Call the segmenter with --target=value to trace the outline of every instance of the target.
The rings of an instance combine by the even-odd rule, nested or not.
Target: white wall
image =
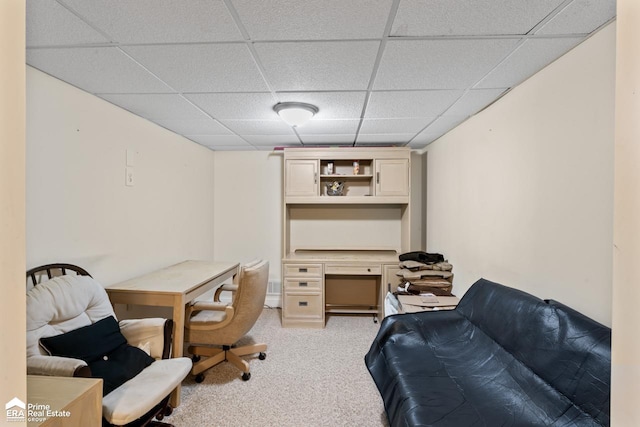
[[[638,119],[640,115],[640,58],[637,53],[640,40],[640,4],[635,0],[618,0],[616,78],[615,182],[613,271],[613,332],[612,367],[612,426],[640,426],[640,413],[638,409],[638,397],[640,393],[640,342],[638,338],[638,327],[640,320],[640,222],[640,125]]]
[[[188,259],[214,259],[214,198],[213,185],[215,156],[213,152],[111,104],[32,68],[27,67],[27,267],[53,262],[70,262],[84,267],[105,285],[116,282]],[[128,149],[135,151],[134,187],[125,186],[126,153]]]
[[[5,0],[0,3],[0,278],[1,297],[0,302],[0,356],[0,401],[3,405],[16,397],[27,403],[26,380],[26,356],[25,261],[25,90],[25,0]],[[8,422],[3,412],[0,418],[0,425],[26,426],[26,422]]]
[[[612,226],[615,50],[615,24],[611,24],[509,93],[491,107],[470,119],[429,146],[427,150],[427,251],[443,253],[454,265],[454,292],[462,294],[478,279],[482,277],[530,292],[540,297],[556,299],[607,325],[611,325]]]
[[[215,195],[214,232],[215,236],[214,249],[217,259],[245,262],[255,258],[264,258],[270,261],[270,280],[279,283],[281,279],[282,235],[282,155],[265,151],[255,152],[216,152],[214,171],[214,191]]]

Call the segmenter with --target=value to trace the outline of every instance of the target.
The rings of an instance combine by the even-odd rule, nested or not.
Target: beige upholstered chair
[[[269,269],[269,263],[263,260],[244,265],[240,271],[237,286],[230,288],[234,295],[231,303],[224,303],[217,301],[196,301],[188,307],[186,315],[185,332],[185,340],[191,344],[188,348],[188,352],[193,355],[194,364],[191,372],[196,376],[196,382],[202,382],[204,378],[203,371],[223,361],[229,361],[243,372],[242,379],[246,381],[250,378],[249,364],[239,356],[258,353],[261,360],[265,359],[266,344],[255,344],[238,347],[234,346],[253,326],[263,310],[268,281]],[[200,356],[206,356],[206,359],[200,360]]]
[[[47,339],[64,337],[95,326],[112,316],[116,323],[114,311],[104,287],[81,268],[70,264],[50,264],[29,270],[27,274],[27,373],[34,375],[71,376],[94,376],[90,361],[74,357],[49,354],[42,341]],[[156,421],[171,413],[172,409],[169,405],[170,394],[188,374],[192,364],[187,357],[169,358],[173,321],[159,318],[121,320],[116,326],[124,337],[128,345],[139,348],[148,354],[154,361],[140,372],[105,395],[102,400],[103,426],[147,426],[170,425]],[[82,346],[84,341],[75,336],[69,341],[82,352],[91,353],[89,349],[85,352]],[[91,335],[95,338],[95,329],[91,329]],[[104,356],[104,360],[109,360],[110,354]]]

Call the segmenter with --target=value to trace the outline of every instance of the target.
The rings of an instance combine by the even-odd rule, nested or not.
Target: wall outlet
[[[126,167],[125,182],[126,186],[134,186],[135,182],[134,168],[132,167]]]

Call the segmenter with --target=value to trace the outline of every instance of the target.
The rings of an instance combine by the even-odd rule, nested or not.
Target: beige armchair
[[[50,264],[29,270],[27,274],[27,373],[32,375],[83,376],[102,378],[105,391],[102,402],[103,426],[125,426],[129,427],[171,425],[158,422],[173,411],[169,403],[170,394],[188,374],[192,364],[187,357],[169,358],[172,332],[172,320],[157,318],[117,320],[105,289],[82,268],[68,264]],[[122,379],[119,368],[131,369],[132,356],[146,359],[145,367],[134,376]],[[108,325],[110,320],[116,330],[109,330],[109,335],[102,339],[102,325]],[[121,341],[116,343],[117,348],[105,349],[114,336]],[[112,378],[111,373],[118,374],[122,381]]]
[[[224,303],[217,301],[196,301],[189,306],[186,313],[185,332],[185,340],[191,344],[188,348],[188,352],[193,355],[194,364],[191,373],[196,375],[195,382],[202,382],[204,378],[203,372],[213,366],[224,361],[229,361],[243,372],[242,380],[249,380],[251,375],[248,362],[239,357],[259,352],[259,359],[264,360],[266,356],[265,352],[267,348],[267,344],[255,344],[243,346],[235,346],[238,341],[249,332],[262,312],[265,300],[269,273],[269,263],[263,260],[245,265],[241,269],[236,286],[229,288],[234,293],[232,303]],[[201,356],[205,355],[206,359],[200,360]]]

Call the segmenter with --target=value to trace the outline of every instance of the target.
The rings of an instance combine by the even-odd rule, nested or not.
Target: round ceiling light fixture
[[[284,102],[276,104],[273,108],[276,113],[288,124],[293,127],[300,127],[307,123],[319,110],[317,107],[311,104],[296,102]]]

